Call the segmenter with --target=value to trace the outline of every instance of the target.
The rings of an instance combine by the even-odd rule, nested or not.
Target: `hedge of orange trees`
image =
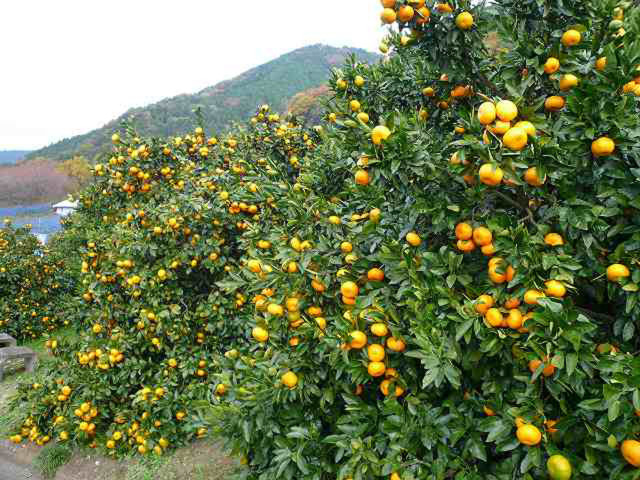
[[[66,312],[70,299],[68,294],[73,288],[72,278],[67,274],[65,258],[50,253],[30,232],[30,226],[15,228],[7,218],[0,229],[0,333],[7,333],[21,340],[36,338],[46,332],[50,332],[62,325],[70,325]]]
[[[639,478],[640,459],[640,401],[636,331],[638,323],[640,163],[637,97],[640,93],[640,9],[628,0],[499,0],[487,3],[382,0],[381,18],[391,29],[380,50],[392,53],[376,66],[351,61],[332,73],[333,98],[323,127],[307,132],[261,108],[248,126],[223,139],[207,138],[201,130],[174,140],[115,139],[116,150],[108,165],[99,165],[76,222],[99,222],[82,246],[86,336],[78,347],[64,350],[48,384],[21,392],[30,412],[13,440],[56,438],[85,442],[116,452],[157,453],[215,427],[246,465],[245,478],[377,479]],[[498,31],[499,46],[490,50],[483,40]]]
[[[201,127],[185,137],[160,140],[138,138],[130,128],[114,137],[114,153],[107,163],[94,165],[95,182],[79,197],[81,208],[67,222],[55,248],[75,253],[79,276],[78,295],[83,304],[73,318],[82,337],[73,343],[58,342],[53,352],[59,360],[46,373],[49,381],[24,388],[16,399],[17,405],[27,400],[33,406],[13,438],[17,443],[27,438],[41,445],[55,439],[98,446],[115,455],[132,451],[161,453],[167,448],[206,434],[207,428],[191,406],[197,401],[209,400],[212,389],[221,397],[228,388],[216,377],[218,358],[231,344],[242,345],[246,324],[235,318],[254,307],[244,292],[229,285],[229,273],[239,268],[240,250],[239,238],[260,219],[273,217],[273,201],[281,190],[280,181],[286,182],[293,177],[306,153],[314,149],[317,133],[304,130],[294,119],[284,120],[264,105],[248,125],[224,137],[205,136]],[[268,177],[271,183],[263,185],[259,179]],[[224,283],[229,293],[217,287]]]

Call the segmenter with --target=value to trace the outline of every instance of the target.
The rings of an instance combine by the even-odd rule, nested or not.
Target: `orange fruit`
[[[380,337],[383,337],[387,335],[389,331],[387,326],[385,324],[381,323],[374,323],[371,327],[371,331],[373,335]]]
[[[512,297],[507,300],[504,304],[504,308],[508,309],[510,310],[518,307],[521,303],[519,299],[515,297]]]
[[[347,297],[346,298],[343,294],[342,299],[342,303],[344,303],[346,305],[354,305],[356,304],[356,300],[355,298]]]
[[[433,97],[435,94],[435,92],[433,88],[431,87],[424,87],[422,91],[423,95],[430,97]]]
[[[519,330],[522,326],[523,322],[523,318],[521,313],[518,308],[510,309],[507,318],[507,326],[512,329]]]
[[[367,273],[367,277],[369,281],[374,281],[379,282],[383,281],[385,277],[384,273],[381,269],[377,268],[371,268]]]
[[[483,246],[487,245],[491,243],[493,238],[491,232],[488,228],[484,227],[478,227],[473,230],[473,240],[476,245]]]
[[[606,69],[607,62],[607,58],[605,57],[601,57],[596,60],[595,65],[596,70],[600,71],[604,71],[605,67]]]
[[[528,141],[528,136],[527,132],[523,129],[519,127],[514,126],[505,133],[503,137],[503,142],[506,147],[513,151],[520,151],[527,145]]]
[[[357,171],[356,172],[354,176],[355,183],[359,185],[364,186],[369,184],[369,175],[367,171],[361,169]]]
[[[415,247],[419,246],[422,242],[420,237],[417,233],[413,232],[408,232],[410,233],[407,233],[405,238],[407,242],[408,243],[412,246]]]
[[[322,282],[316,279],[313,279],[311,282],[312,287],[315,291],[320,293],[324,292],[326,288]]]
[[[368,357],[371,362],[382,362],[385,357],[385,351],[383,346],[378,344],[372,344],[368,346],[367,351]]]
[[[477,117],[480,123],[484,125],[488,125],[492,123],[495,119],[497,114],[496,110],[496,106],[491,102],[485,102],[480,105],[477,113]]]
[[[490,163],[485,163],[480,167],[479,172],[479,179],[483,184],[491,186],[495,186],[501,183],[503,176],[503,172],[501,168],[494,165]]]
[[[521,333],[527,333],[530,331],[529,330],[525,325],[526,321],[532,318],[533,317],[533,313],[531,311],[523,316],[523,320],[522,327],[518,330],[520,334]]]
[[[493,126],[489,127],[489,130],[493,133],[497,135],[504,135],[511,127],[511,123],[500,120],[496,120],[495,124]]]
[[[479,296],[476,300],[475,305],[475,311],[483,315],[495,304],[493,299],[490,295],[484,294]]]
[[[495,283],[504,283],[507,279],[506,268],[504,273],[499,273],[497,270],[503,266],[504,260],[498,257],[493,257],[489,262],[488,270],[489,278]]]
[[[384,8],[394,8],[396,3],[396,0],[381,0],[381,4],[383,7]]]
[[[618,282],[621,278],[630,276],[630,271],[625,265],[621,264],[613,264],[608,267],[606,272],[608,280],[614,282]]]
[[[375,145],[380,145],[383,141],[388,139],[391,134],[390,130],[385,126],[376,126],[372,131],[371,135],[372,141]]]
[[[499,309],[495,308],[489,308],[485,315],[486,320],[492,327],[496,328],[502,326],[503,320],[503,316]]]
[[[627,439],[622,442],[621,447],[621,452],[625,460],[630,464],[635,467],[640,468],[640,441]]]
[[[544,242],[546,245],[553,246],[560,246],[564,245],[564,241],[561,235],[560,235],[556,233],[548,233],[544,238]]]
[[[373,361],[375,362],[370,362],[368,365],[368,373],[373,377],[380,377],[380,376],[384,375],[385,371],[386,368],[384,363],[383,362],[379,362]]]
[[[387,348],[395,352],[401,352],[405,350],[406,346],[405,342],[403,340],[393,337],[391,337],[387,339]]]
[[[348,253],[352,252],[353,248],[353,246],[350,242],[344,241],[340,244],[340,248],[343,253]]]
[[[391,380],[386,379],[381,382],[380,389],[382,393],[386,396],[388,396],[390,392],[389,393],[389,388],[391,385]],[[395,389],[395,397],[399,397],[404,393],[404,389],[396,384]]]
[[[538,299],[541,298],[545,297],[545,294],[537,290],[530,289],[525,292],[524,296],[524,300],[526,304],[531,305],[537,305]]]
[[[459,98],[468,96],[470,93],[470,88],[469,86],[457,85],[451,92],[451,97],[455,98]]]
[[[551,480],[570,480],[572,473],[572,469],[571,464],[567,458],[559,454],[557,454],[550,457],[547,462],[547,469]]]
[[[566,47],[570,46],[574,46],[578,45],[581,41],[581,34],[578,30],[570,29],[563,33],[561,39],[561,43]]]
[[[416,22],[418,25],[422,25],[428,23],[430,19],[430,10],[426,7],[422,6],[424,7],[420,7],[417,11],[418,15]]]
[[[637,84],[635,81],[631,81],[626,83],[623,85],[622,91],[624,94],[628,93],[635,92],[636,86],[637,88]]]
[[[472,238],[473,230],[471,226],[467,223],[463,222],[456,225],[455,230],[455,235],[458,240],[468,240]]]
[[[496,115],[500,120],[505,122],[509,122],[516,118],[518,114],[518,110],[516,105],[512,101],[506,100],[500,100],[496,105]]]
[[[414,17],[415,13],[414,9],[410,6],[406,5],[407,6],[402,6],[398,11],[397,16],[398,20],[405,23],[410,21]]]
[[[519,121],[513,126],[521,128],[526,132],[529,137],[535,137],[536,135],[536,129],[534,125],[531,122],[527,121]]]
[[[546,377],[552,376],[557,368],[553,364],[549,363],[548,358],[545,358],[545,365],[542,371],[542,375]],[[528,366],[531,373],[535,373],[535,372],[543,362],[538,359],[534,359],[529,362]]]
[[[281,376],[281,380],[282,384],[291,389],[295,388],[298,382],[298,378],[297,375],[293,372],[290,371]]]
[[[544,65],[544,72],[548,74],[552,74],[558,71],[560,67],[560,63],[558,59],[554,57],[549,57],[546,61]]]
[[[438,3],[433,7],[440,13],[451,13],[453,12],[453,8],[447,3]]]
[[[563,97],[559,96],[549,96],[545,101],[545,109],[548,111],[558,111],[565,107],[565,101]]]
[[[525,171],[524,178],[525,182],[532,186],[538,187],[543,185],[546,180],[546,176],[542,179],[539,178],[538,172],[536,167],[531,167]]]
[[[521,444],[529,446],[534,446],[539,444],[541,440],[542,436],[540,430],[536,427],[532,425],[526,424],[519,427],[516,432],[516,436]]]
[[[459,14],[456,18],[455,23],[458,28],[462,30],[468,30],[472,27],[474,23],[474,19],[471,13],[465,11]]]
[[[483,408],[484,413],[488,416],[494,416],[496,415],[494,411],[492,409],[485,405]]]
[[[553,434],[558,432],[558,428],[554,428],[558,421],[556,420],[549,419],[544,422],[545,428],[550,434]]]
[[[566,74],[561,77],[559,84],[559,87],[561,91],[567,91],[574,87],[578,85],[579,81],[579,80],[575,75],[571,74]]]
[[[550,280],[544,283],[546,287],[545,292],[546,295],[552,297],[561,298],[565,296],[566,292],[566,288],[563,283],[556,280]]]
[[[496,251],[496,249],[492,242],[488,244],[481,247],[481,252],[486,256],[492,256]]]
[[[359,288],[358,287],[355,283],[351,281],[347,281],[341,285],[341,287],[340,291],[343,296],[350,298],[356,298],[359,292]]]
[[[475,243],[471,240],[458,240],[456,245],[459,250],[465,253],[467,253],[473,251],[476,247]]]
[[[387,378],[391,378],[391,377],[395,378],[399,375],[398,374],[395,368],[387,368],[385,372],[385,377]]]
[[[360,349],[364,347],[367,343],[367,337],[365,333],[357,330],[350,332],[351,339],[350,344],[351,348]]]
[[[384,8],[382,12],[380,17],[382,22],[386,24],[391,24],[395,22],[397,17],[395,10],[391,8]]]
[[[591,146],[591,150],[594,156],[598,157],[610,155],[615,149],[615,144],[613,140],[605,136],[603,136],[593,141]]]
[[[523,425],[525,425],[527,424],[526,420],[522,417],[517,417],[514,422],[516,426],[516,428],[518,428]]]

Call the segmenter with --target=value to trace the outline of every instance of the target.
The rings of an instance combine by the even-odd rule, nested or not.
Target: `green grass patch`
[[[72,450],[67,446],[59,444],[51,444],[45,446],[42,448],[33,462],[33,466],[41,473],[44,478],[53,478],[59,468],[68,462],[72,456]]]

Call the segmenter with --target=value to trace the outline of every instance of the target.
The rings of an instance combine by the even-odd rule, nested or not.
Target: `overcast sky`
[[[297,48],[316,43],[364,48],[375,52],[383,31],[379,22],[380,2],[373,0],[324,0],[317,2],[294,0],[232,0],[0,0],[0,150],[17,149],[36,149],[59,140],[98,128],[132,107],[141,106],[182,93],[192,93],[231,77]]]

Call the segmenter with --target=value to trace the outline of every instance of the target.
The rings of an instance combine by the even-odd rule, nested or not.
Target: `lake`
[[[24,206],[0,207],[0,219],[11,217],[15,226],[22,226],[26,224],[32,224],[32,231],[34,234],[49,235],[56,232],[61,229],[60,222],[60,217],[52,212],[51,204],[40,204]]]

